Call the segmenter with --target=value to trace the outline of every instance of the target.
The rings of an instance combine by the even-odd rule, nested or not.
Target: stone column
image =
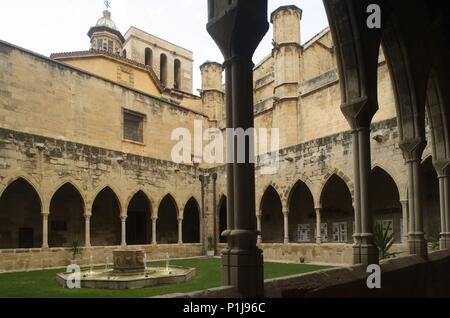
[[[126,222],[127,216],[125,215],[123,215],[119,218],[121,218],[121,245],[122,247],[126,247],[127,246],[126,237]]]
[[[370,201],[370,183],[371,165],[370,142],[370,128],[362,126],[352,131],[354,164],[354,180],[355,186],[354,195],[355,227],[353,251],[353,264],[378,264],[378,252],[377,248],[373,242],[373,222]]]
[[[90,222],[91,216],[90,214],[86,214],[84,215],[85,221],[85,246],[86,248],[90,248],[91,247],[90,230]]]
[[[359,139],[357,130],[353,130],[352,133],[353,157],[354,173],[354,184],[355,188],[353,200],[354,215],[355,229],[353,235],[354,242],[353,247],[353,264],[359,264],[362,262],[361,259],[361,222],[360,213],[361,209],[360,200],[360,179],[359,174],[360,170],[359,159]]]
[[[402,227],[403,225],[402,242],[404,244],[406,244],[408,240],[408,236],[409,230],[408,231],[409,220],[408,201],[407,199],[402,199],[404,200],[400,200],[400,202],[402,206]]]
[[[283,212],[284,220],[284,244],[289,244],[289,212],[288,210],[284,210]]]
[[[438,174],[439,181],[440,203],[441,226],[440,243],[440,249],[450,249],[450,189],[448,173],[449,168],[446,168],[442,172]]]
[[[261,220],[262,216],[263,215],[259,214],[257,216],[256,214],[257,222],[257,233],[258,231],[257,240],[257,244],[262,244],[262,237],[261,224]]]
[[[315,208],[316,216],[316,242],[317,244],[321,244],[322,243],[321,232],[321,208]]]
[[[42,213],[42,249],[47,249],[49,248],[48,239],[48,222],[49,212],[46,212]]]
[[[158,218],[156,216],[152,216],[152,245],[157,245],[157,241],[156,237],[157,237],[156,233],[157,229],[156,225],[157,221]]]
[[[227,105],[231,100],[232,106],[232,128],[246,130],[254,128],[253,91],[253,68],[252,57],[258,45],[269,28],[267,20],[267,0],[250,1],[242,0],[233,1],[219,0],[210,0],[208,3],[209,9],[207,30],[218,45],[224,56],[228,72],[226,77],[227,97]],[[253,144],[246,138],[240,150],[231,138],[230,134],[227,134],[228,145],[227,153],[233,152],[232,171],[233,178],[232,189],[229,183],[228,196],[233,193],[234,212],[234,226],[229,236],[229,250],[224,254],[222,266],[225,279],[223,283],[233,286],[244,297],[262,297],[264,293],[263,270],[263,259],[262,252],[257,246],[257,234],[255,212],[255,184],[254,151]],[[245,156],[238,158],[237,150]]]
[[[408,167],[408,195],[409,217],[409,236],[408,243],[410,254],[417,255],[425,259],[428,259],[427,243],[424,236],[423,223],[422,203],[420,187],[420,175],[419,173],[420,161],[421,156],[407,158],[406,162]]]
[[[371,174],[370,131],[369,127],[363,127],[358,129],[359,143],[359,169],[360,191],[360,202],[361,234],[360,233],[361,241],[361,264],[378,264],[379,260],[378,250],[373,241],[373,219],[370,201],[370,178]]]
[[[178,220],[178,244],[183,244],[182,233],[182,224],[183,220],[184,219],[180,218]]]

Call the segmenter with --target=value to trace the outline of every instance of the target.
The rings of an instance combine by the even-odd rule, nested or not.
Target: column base
[[[263,255],[261,249],[248,250],[234,249],[232,250],[224,250],[222,256],[222,281],[224,285],[230,286],[234,286],[243,297],[256,298],[264,296],[264,284],[263,261]]]
[[[441,238],[439,242],[440,242],[440,249],[443,250],[450,250],[450,233],[444,233],[446,234],[441,234]]]
[[[423,238],[423,234],[419,235],[414,235],[414,236],[409,238],[408,241],[409,253],[412,255],[416,255],[424,259],[428,259],[428,250],[427,241]]]
[[[284,244],[289,244],[290,243],[289,239],[284,239]]]
[[[379,252],[377,246],[376,246],[372,244],[362,244],[361,247],[360,251],[361,259],[361,264],[367,265],[378,264],[379,264]]]

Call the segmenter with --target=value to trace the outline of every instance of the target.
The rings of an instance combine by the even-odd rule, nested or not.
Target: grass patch
[[[0,297],[3,298],[132,298],[147,297],[175,293],[185,293],[205,289],[217,287],[221,286],[221,264],[219,259],[210,258],[202,259],[173,260],[170,264],[175,265],[196,268],[196,276],[188,282],[174,285],[165,285],[141,289],[129,290],[78,289],[63,289],[56,282],[55,275],[65,270],[47,270],[13,273],[8,273],[0,274]],[[266,262],[264,267],[265,273],[265,279],[287,276],[320,270],[328,267],[322,266],[299,264],[289,264]],[[152,262],[148,265],[165,266],[165,262]]]

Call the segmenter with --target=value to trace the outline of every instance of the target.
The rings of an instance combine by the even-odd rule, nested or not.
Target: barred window
[[[124,110],[123,115],[123,131],[124,139],[127,140],[136,142],[143,143],[143,128],[145,119],[145,115],[134,112],[128,110]]]

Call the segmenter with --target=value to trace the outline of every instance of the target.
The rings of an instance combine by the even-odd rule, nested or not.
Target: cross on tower
[[[111,2],[109,0],[105,0],[104,3],[107,9],[111,8]]]

